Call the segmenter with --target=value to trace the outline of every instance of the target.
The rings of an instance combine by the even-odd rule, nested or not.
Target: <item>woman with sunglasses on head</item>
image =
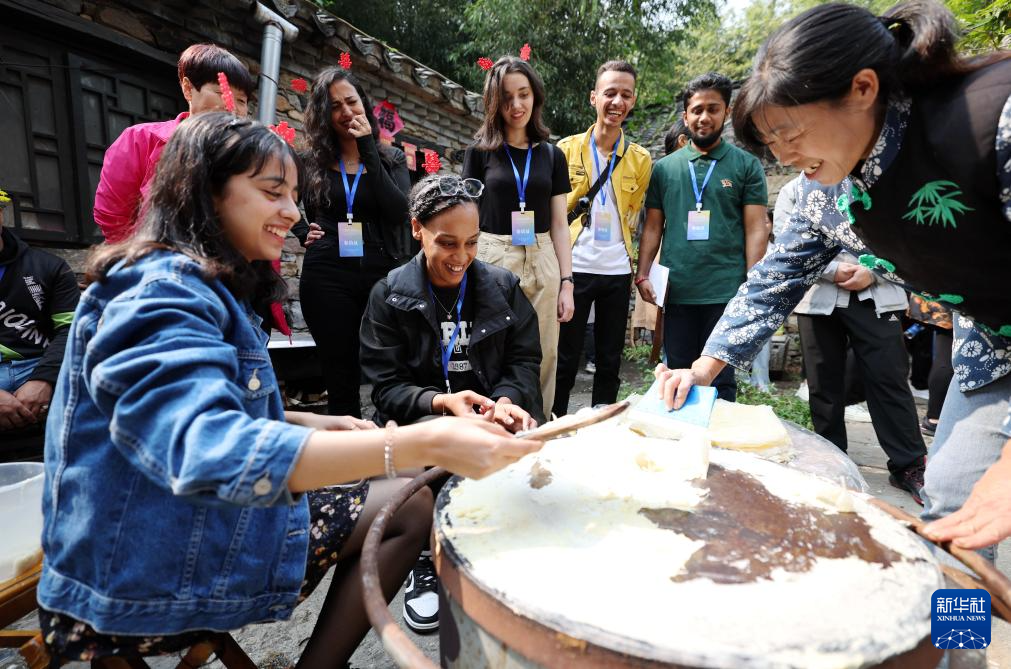
[[[362,314],[373,284],[411,255],[410,227],[407,222],[407,193],[411,187],[404,154],[396,148],[381,145],[370,99],[354,75],[337,66],[323,70],[315,79],[306,111],[305,130],[308,146],[305,156],[304,201],[306,220],[292,230],[306,248],[299,289],[302,311],[320,355],[330,414],[361,417],[359,386],[358,334]]]
[[[547,141],[549,133],[541,118],[545,97],[544,83],[530,64],[516,57],[503,57],[489,70],[484,87],[485,119],[476,136],[476,144],[466,150],[462,175],[485,183],[485,190],[480,202],[481,237],[478,257],[485,262],[510,270],[520,278],[520,286],[537,313],[542,357],[540,372],[540,385],[545,416],[549,416],[554,399],[559,323],[570,320],[574,312],[572,267],[565,195],[571,190],[566,160],[562,152]]]
[[[835,282],[857,292],[873,282],[872,272],[955,310],[954,375],[927,460],[923,492],[925,520],[941,519],[926,528],[932,536],[994,556],[993,545],[1011,533],[1011,294],[1007,291],[1011,236],[1011,52],[995,52],[969,60],[956,54],[956,24],[951,12],[935,0],[914,0],[897,4],[880,18],[854,5],[828,4],[811,9],[781,26],[760,49],[753,72],[733,105],[736,136],[758,149],[767,147],[782,163],[804,170],[798,207],[786,230],[731,301],[700,357],[689,370],[658,370],[668,402],[679,406],[692,383],[708,383],[726,363],[743,368],[841,249],[856,255],[860,262],[836,273]]]
[[[412,191],[410,208],[412,233],[421,244],[422,252],[374,286],[361,328],[361,358],[364,375],[373,386],[372,399],[380,422],[392,419],[402,424],[424,421],[440,415],[462,416],[500,425],[513,432],[533,427],[543,420],[539,387],[540,351],[536,315],[513,273],[476,260],[480,232],[477,202],[484,188],[479,181],[451,176],[430,176],[419,182]],[[423,553],[413,570],[405,592],[404,619],[415,632],[432,631],[438,627],[438,601],[434,570],[428,553]]]
[[[372,397],[380,423],[390,419],[405,424],[436,415],[474,416],[479,413],[515,432],[544,421],[538,387],[540,356],[536,316],[513,273],[477,260],[479,232],[477,201],[484,187],[478,180],[436,175],[425,178],[412,189],[410,210],[412,233],[423,248],[413,259],[378,282],[372,292],[361,327],[361,358],[364,375],[373,386]]]
[[[359,555],[368,527],[380,508],[409,481],[396,471],[438,464],[463,475],[482,477],[539,448],[539,442],[516,439],[497,424],[449,418],[383,430],[358,419],[284,411],[255,306],[283,297],[286,288],[269,264],[280,256],[286,233],[299,218],[297,157],[283,140],[258,123],[223,113],[208,113],[187,121],[172,135],[159,162],[145,217],[135,235],[121,244],[99,246],[88,261],[89,284],[75,314],[47,428],[42,574],[38,589],[42,632],[55,667],[64,661],[174,653],[208,637],[209,632],[236,629],[252,623],[286,619],[335,566],[328,593],[298,668],[343,666],[369,629],[363,603]],[[428,536],[432,515],[432,495],[422,489],[397,511],[379,549],[380,579],[385,595],[392,600]]]

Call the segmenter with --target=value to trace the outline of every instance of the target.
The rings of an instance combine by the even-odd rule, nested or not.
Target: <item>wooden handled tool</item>
[[[877,498],[871,498],[870,503],[895,518],[925,539],[936,545],[960,561],[977,575],[977,579],[950,567],[943,568],[944,572],[962,588],[987,590],[990,594],[993,612],[1006,621],[1011,622],[1011,581],[990,562],[974,551],[957,547],[948,542],[936,542],[922,532],[925,524],[914,516]]]
[[[630,405],[628,399],[620,402],[606,406],[583,415],[567,415],[534,429],[516,433],[514,437],[527,439],[538,440],[544,442],[569,435],[584,427],[598,423],[618,415],[627,409]]]

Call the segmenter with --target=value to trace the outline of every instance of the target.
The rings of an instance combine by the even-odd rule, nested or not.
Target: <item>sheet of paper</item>
[[[656,303],[662,309],[664,305],[668,282],[669,269],[661,265],[657,262],[654,262],[650,269],[648,277],[653,287],[656,297]]]

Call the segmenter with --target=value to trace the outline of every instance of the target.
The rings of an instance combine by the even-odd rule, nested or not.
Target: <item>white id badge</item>
[[[338,223],[339,257],[364,257],[364,250],[362,223],[358,222],[347,221]]]
[[[592,217],[593,236],[594,242],[611,242],[611,223],[612,219],[611,212],[596,212]]]
[[[511,211],[512,221],[512,245],[522,246],[533,245],[535,242],[535,221],[534,212],[530,211]]]
[[[710,211],[706,210],[702,211],[688,211],[687,236],[687,241],[704,240],[709,240],[710,215]]]

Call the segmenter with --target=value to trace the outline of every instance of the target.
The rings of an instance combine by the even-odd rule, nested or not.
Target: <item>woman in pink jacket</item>
[[[226,108],[218,82],[218,72],[226,74],[234,101],[236,114],[244,117],[247,113],[248,100],[254,87],[254,80],[245,65],[227,50],[211,44],[196,44],[187,48],[178,60],[178,76],[183,95],[189,106],[189,110],[168,121],[138,124],[125,129],[106,151],[94,203],[93,218],[109,243],[122,242],[133,234],[149,185],[154,175],[155,167],[165,145],[178,125],[190,116],[209,111],[222,111]]]

